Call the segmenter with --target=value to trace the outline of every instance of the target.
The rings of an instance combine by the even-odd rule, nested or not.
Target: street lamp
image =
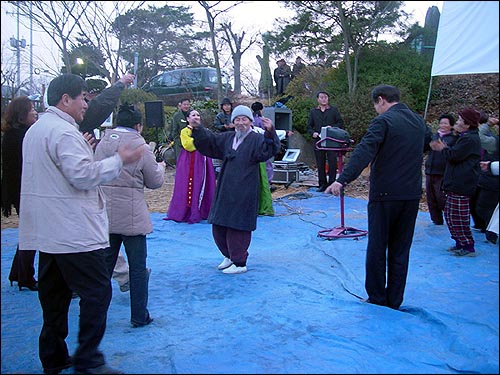
[[[82,58],[78,57],[75,59],[75,63],[77,66],[78,70],[78,74],[79,74],[85,79],[87,78],[88,68],[88,63]]]
[[[48,106],[46,95],[46,79],[45,75],[42,80],[42,86],[41,91],[43,99],[42,102],[42,110],[45,111],[45,110]],[[38,68],[34,68],[33,71],[36,75],[41,75],[41,73],[48,74],[46,73],[50,73],[50,71],[48,69],[42,70]]]

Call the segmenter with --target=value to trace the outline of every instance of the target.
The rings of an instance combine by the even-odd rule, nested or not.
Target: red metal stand
[[[355,228],[351,227],[346,227],[344,223],[344,192],[341,188],[340,198],[340,202],[341,222],[340,226],[335,227],[330,229],[322,230],[318,231],[318,237],[323,237],[328,239],[343,238],[355,238],[367,235],[368,231]],[[352,150],[352,149],[346,141],[327,137],[322,139],[316,143],[317,149],[329,151],[337,151],[339,156],[338,157],[338,173],[340,174],[343,170],[343,157],[345,153]],[[320,146],[320,142],[326,141],[324,140],[331,140],[341,144],[345,144],[345,147],[339,148],[329,148]]]

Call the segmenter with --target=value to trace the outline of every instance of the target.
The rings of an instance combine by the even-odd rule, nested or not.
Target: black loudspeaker
[[[152,128],[164,128],[164,122],[163,101],[147,101],[149,102],[144,102],[145,112],[146,126]]]

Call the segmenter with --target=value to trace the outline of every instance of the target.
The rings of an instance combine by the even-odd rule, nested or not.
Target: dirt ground
[[[171,197],[173,191],[175,168],[168,167],[165,173],[165,182],[161,188],[153,190],[149,189],[145,189],[145,197],[151,212],[157,212],[166,213]],[[306,191],[317,184],[317,176],[313,173],[306,181],[301,180],[299,183],[294,183],[287,187],[285,184],[272,184],[278,188],[272,193],[273,199],[280,198],[284,196]],[[368,174],[364,172],[359,178],[347,186],[345,190],[345,195],[353,198],[368,199],[368,191],[369,187]],[[17,228],[18,224],[18,217],[14,212],[9,218],[1,216],[1,229],[10,228]],[[427,207],[423,198],[419,207],[423,211],[427,211]]]

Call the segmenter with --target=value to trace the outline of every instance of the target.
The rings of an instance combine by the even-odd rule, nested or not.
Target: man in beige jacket
[[[107,313],[111,297],[111,283],[105,260],[105,248],[109,246],[108,221],[104,197],[99,185],[116,178],[124,165],[139,159],[144,150],[140,148],[134,149],[127,145],[118,150],[112,157],[99,161],[95,161],[92,147],[79,130],[77,123],[81,122],[87,108],[84,92],[87,88],[84,80],[77,75],[65,74],[52,80],[47,91],[49,108],[27,132],[23,144],[23,165],[19,228],[19,248],[39,250],[38,278],[39,284],[39,298],[43,312],[43,324],[39,339],[39,356],[45,373],[57,373],[73,365],[76,373],[122,373],[105,365],[105,357],[98,349],[106,328]],[[73,290],[80,296],[80,330],[78,334],[78,345],[74,354],[70,358],[65,340],[68,334],[68,313]]]

